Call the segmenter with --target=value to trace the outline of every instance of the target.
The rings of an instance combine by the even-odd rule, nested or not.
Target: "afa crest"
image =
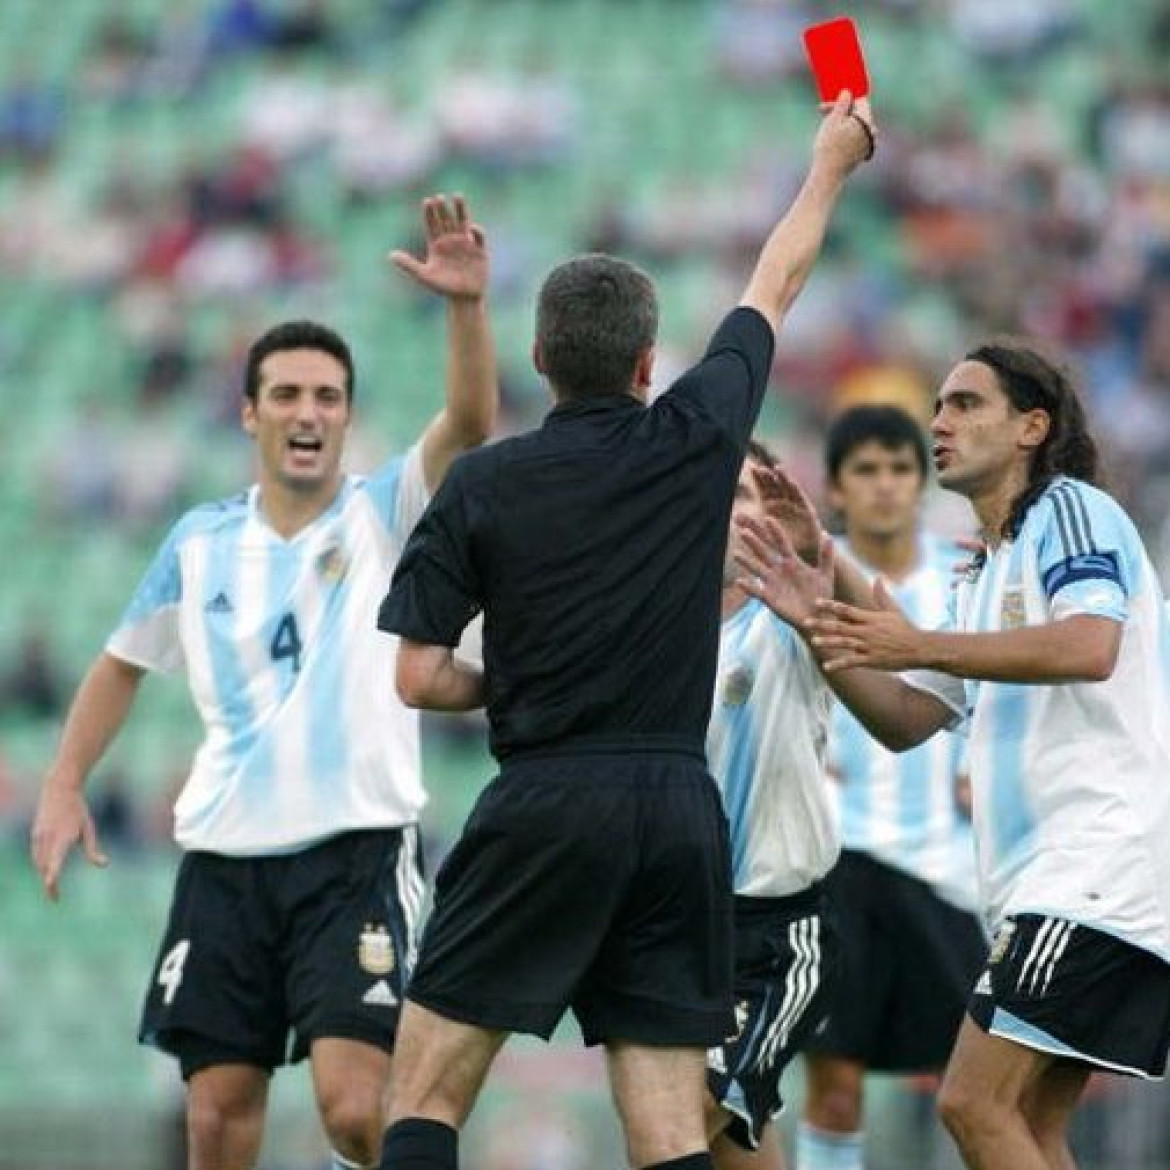
[[[1000,962],[1007,953],[1016,929],[1014,921],[1009,920],[1004,922],[996,934],[992,944],[988,958],[988,965],[994,965]]]
[[[348,572],[349,561],[342,546],[338,544],[331,544],[318,554],[315,563],[318,574],[326,583],[337,584],[345,578]]]
[[[395,959],[393,943],[385,926],[367,923],[359,936],[358,949],[358,961],[363,970],[376,975],[384,975],[392,971],[395,965]]]
[[[1000,616],[1000,627],[1005,630],[1023,628],[1027,623],[1027,617],[1024,590],[1022,586],[1009,586],[1004,589],[1001,603]]]
[[[721,680],[720,689],[720,697],[723,704],[729,706],[741,706],[745,704],[750,696],[754,685],[754,674],[748,667],[737,665],[724,674]]]

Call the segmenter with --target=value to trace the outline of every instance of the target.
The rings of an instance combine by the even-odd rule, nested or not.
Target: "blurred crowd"
[[[236,437],[240,364],[264,303],[326,304],[346,296],[344,224],[370,204],[405,203],[453,178],[505,198],[548,175],[570,175],[578,209],[492,224],[497,305],[528,304],[541,275],[539,235],[553,231],[569,248],[606,248],[642,261],[657,275],[696,272],[708,314],[735,297],[761,236],[801,175],[805,154],[776,139],[746,143],[730,170],[707,167],[702,139],[684,145],[693,163],[652,181],[652,199],[631,199],[623,181],[633,163],[599,169],[594,130],[603,112],[586,99],[581,79],[607,67],[524,34],[524,4],[462,3],[461,11],[518,22],[506,64],[469,39],[431,71],[426,91],[404,85],[385,62],[425,51],[431,22],[459,0],[191,0],[135,9],[106,5],[67,77],[41,70],[34,52],[0,78],[0,289],[47,289],[46,314],[78,301],[103,313],[103,345],[119,356],[127,385],[119,396],[80,384],[38,460],[38,500],[22,502],[67,545],[96,524],[143,534],[144,548],[174,511],[204,491],[202,439],[236,452],[241,480],[248,474],[248,446]],[[896,400],[927,420],[936,381],[965,345],[986,332],[1026,332],[1058,345],[1082,370],[1097,429],[1108,447],[1110,486],[1140,523],[1170,577],[1170,76],[1170,4],[1145,0],[1130,9],[1127,38],[1101,28],[1103,6],[1062,0],[874,0],[862,16],[882,32],[871,47],[882,147],[784,339],[775,384],[786,405],[781,442],[800,474],[816,482],[820,431],[835,409],[862,400]],[[618,157],[654,161],[637,134],[637,106],[671,102],[664,62],[679,22],[702,23],[703,59],[684,78],[704,103],[768,101],[806,84],[800,28],[833,12],[820,0],[530,0],[549,18],[591,7],[620,34],[620,12],[658,13],[662,37],[645,46],[645,70]],[[0,640],[2,721],[57,720],[76,662],[55,667],[52,620]],[[194,112],[224,102],[218,139],[172,142],[169,165],[141,166],[134,136],[157,110]],[[508,426],[531,425],[545,406],[521,353],[504,357]],[[928,94],[883,52],[904,64],[942,44],[964,68],[961,80]],[[0,324],[0,373],[14,380],[38,374],[31,340],[11,321]],[[694,358],[698,329],[663,336],[662,379]],[[97,123],[106,152],[87,189],[72,185],[78,151],[92,151]],[[221,309],[217,329],[195,328],[207,305]],[[0,819],[15,788],[0,769]],[[94,649],[114,613],[95,615]]]

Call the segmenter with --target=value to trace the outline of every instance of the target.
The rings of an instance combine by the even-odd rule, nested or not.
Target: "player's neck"
[[[266,522],[282,539],[291,539],[321,516],[336,499],[342,480],[338,477],[312,492],[293,491],[272,480],[261,478],[257,507]]]
[[[981,537],[992,547],[998,546],[1015,501],[1027,486],[1027,469],[1020,469],[1018,473],[1006,475],[999,481],[990,485],[986,489],[972,493],[969,499],[979,521]]]
[[[890,534],[875,534],[853,530],[846,525],[846,538],[850,549],[860,561],[888,580],[899,581],[910,575],[917,567],[919,560],[919,534],[917,528]]]

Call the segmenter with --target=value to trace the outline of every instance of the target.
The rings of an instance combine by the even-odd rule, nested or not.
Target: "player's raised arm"
[[[854,101],[848,93],[842,93],[825,117],[813,144],[813,157],[809,172],[791,207],[767,239],[740,303],[759,311],[776,329],[803,286],[821,249],[833,210],[849,174],[873,153],[875,130],[867,100]]]
[[[426,288],[446,298],[447,323],[446,404],[429,425],[422,439],[423,468],[428,490],[434,493],[455,456],[484,442],[494,427],[498,408],[498,383],[494,343],[486,305],[489,270],[489,257],[483,228],[472,222],[466,200],[458,194],[449,201],[443,194],[423,199],[422,211],[426,250],[423,260],[399,250],[390,254],[396,266]]]
[[[105,651],[96,659],[76,693],[65,724],[57,754],[44,781],[31,833],[32,860],[49,897],[55,901],[59,894],[59,878],[71,848],[81,842],[88,862],[103,867],[109,862],[100,847],[94,823],[83,796],[83,788],[90,773],[127,718],[145,671]]]

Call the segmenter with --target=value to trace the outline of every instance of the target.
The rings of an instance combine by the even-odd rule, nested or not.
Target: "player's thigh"
[[[671,1160],[707,1148],[705,1124],[705,1052],[702,1048],[685,1046],[649,1046],[619,1041],[606,1042],[607,1063],[612,1093],[625,1131],[630,1160],[635,1169]]]
[[[269,1070],[282,1062],[288,1023],[277,940],[279,927],[265,892],[261,869],[263,862],[198,853],[186,855],[180,867],[168,920],[145,999],[139,1038],[177,1056],[188,1079],[198,1069],[221,1063],[254,1065]]]
[[[301,1059],[315,1042],[326,1037],[361,1042],[386,1054],[391,1050],[414,950],[424,891],[417,826],[345,834],[309,851],[290,868],[280,892],[288,928],[283,943],[287,958],[284,977],[290,1017],[295,1029],[293,1059]]]
[[[431,1118],[457,1128],[461,1127],[474,1104],[492,1062],[507,1037],[507,1033],[485,1029],[442,1016],[417,1003],[408,1002],[403,1012],[391,1075],[390,1118],[392,1122],[407,1117]]]
[[[388,1108],[391,1057],[385,1050],[362,1041],[333,1037],[321,1037],[312,1042],[310,1053],[311,1072],[318,1109],[327,1130],[376,1130],[380,1136]]]
[[[1056,1059],[1050,1054],[1026,1047],[1016,1042],[986,1032],[968,1016],[964,1018],[949,1062],[945,1071],[939,1095],[939,1107],[945,1116],[958,1116],[989,1111],[1021,1112],[1025,1098]]]

